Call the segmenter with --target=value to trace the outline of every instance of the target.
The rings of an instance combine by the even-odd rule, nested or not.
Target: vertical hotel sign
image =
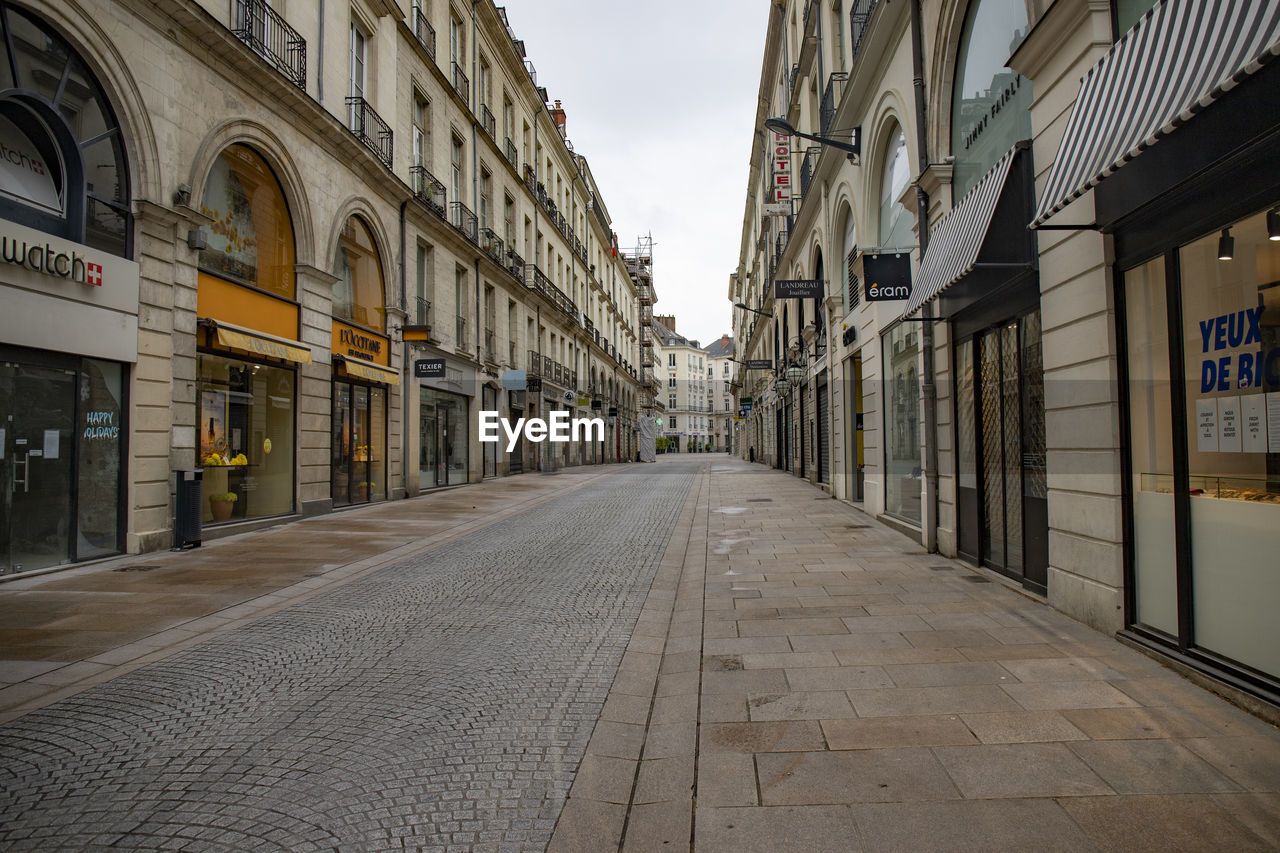
[[[771,131],[772,142],[771,151],[771,163],[772,181],[769,201],[770,205],[785,205],[785,209],[777,212],[790,212],[790,203],[792,195],[790,168],[790,140],[788,136]]]

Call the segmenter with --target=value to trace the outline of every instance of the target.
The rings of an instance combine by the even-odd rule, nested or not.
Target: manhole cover
[[[123,573],[126,572],[147,572],[161,567],[157,565],[130,565],[117,568],[111,571]]]
[[[747,502],[771,502],[774,500],[769,498],[762,499],[747,499]]]

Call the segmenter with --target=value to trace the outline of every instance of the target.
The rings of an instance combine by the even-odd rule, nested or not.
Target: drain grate
[[[747,499],[747,502],[771,502],[774,500],[770,498],[765,498],[761,499]]]
[[[855,529],[853,530],[862,529],[869,529],[870,525],[860,524],[848,524],[845,529]]]
[[[148,572],[161,567],[157,565],[146,565],[136,564],[117,568],[111,571],[120,573],[129,572]]]
[[[952,571],[955,569],[950,566],[930,566],[929,568],[934,571]]]

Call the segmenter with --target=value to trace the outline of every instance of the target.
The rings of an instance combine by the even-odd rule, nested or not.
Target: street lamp
[[[765,120],[763,124],[765,128],[775,133],[789,137],[798,137],[811,140],[846,153],[850,161],[857,161],[860,157],[860,127],[854,127],[847,131],[837,131],[850,133],[850,141],[846,143],[827,136],[807,134],[796,130],[788,121],[780,117],[773,117]]]
[[[741,302],[734,303],[734,307],[743,309],[759,315],[771,318],[772,314],[752,308]]]

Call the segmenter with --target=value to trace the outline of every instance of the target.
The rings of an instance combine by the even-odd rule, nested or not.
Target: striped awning
[[[1272,0],[1160,0],[1085,76],[1031,226],[1037,227],[1261,68],[1280,53],[1280,4]]]
[[[910,316],[960,278],[973,271],[1013,162],[1021,147],[1014,147],[999,160],[931,230],[928,247],[922,260],[911,295],[902,316]]]

